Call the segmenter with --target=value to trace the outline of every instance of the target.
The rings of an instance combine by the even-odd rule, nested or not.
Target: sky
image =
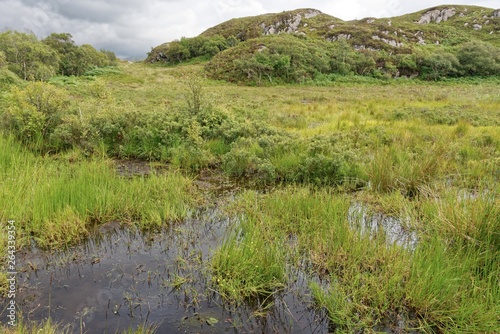
[[[114,51],[121,58],[143,59],[152,47],[183,37],[193,37],[213,26],[232,18],[280,12],[300,8],[313,8],[344,20],[361,19],[367,17],[388,17],[402,15],[446,3],[445,0],[420,0],[416,1],[400,0],[287,0],[217,0],[211,1],[189,0],[11,0],[0,0],[0,29],[12,29],[20,31],[31,31],[41,39],[53,32],[64,32],[71,33],[77,45],[90,44],[96,48]],[[500,0],[450,0],[454,4],[477,5],[496,9],[500,8]]]

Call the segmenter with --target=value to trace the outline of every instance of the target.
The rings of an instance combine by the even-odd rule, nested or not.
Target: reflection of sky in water
[[[371,213],[366,205],[354,202],[349,209],[348,218],[350,223],[353,228],[359,228],[362,234],[375,235],[379,233],[384,233],[388,244],[396,244],[412,250],[417,246],[418,238],[416,232],[407,229],[401,219],[389,216],[379,213]]]
[[[210,275],[206,268],[214,251],[221,243],[230,222],[216,218],[216,211],[202,213],[199,218],[171,226],[169,230],[154,234],[143,234],[139,232],[119,230],[63,253],[56,254],[45,259],[41,256],[21,260],[21,265],[28,265],[29,260],[38,272],[30,271],[19,275],[19,303],[29,320],[41,320],[50,316],[57,322],[73,324],[74,333],[86,332],[93,333],[114,332],[145,323],[159,325],[158,333],[213,333],[230,331],[234,333],[328,333],[328,322],[324,311],[315,311],[312,307],[311,293],[308,288],[309,275],[295,268],[290,268],[291,282],[284,292],[277,295],[265,317],[256,316],[254,312],[259,310],[258,306],[244,306],[230,310],[224,307],[210,285]],[[216,319],[217,323],[211,326],[212,319]],[[172,286],[179,282],[177,289]]]

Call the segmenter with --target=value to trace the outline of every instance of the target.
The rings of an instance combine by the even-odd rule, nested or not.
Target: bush
[[[491,44],[479,41],[474,41],[472,42],[468,42],[461,46],[457,53],[457,56],[460,63],[460,71],[463,76],[491,76],[500,74],[500,48],[492,46]]]
[[[23,90],[16,86],[11,89],[10,101],[10,105],[4,117],[4,126],[11,130],[20,140],[27,144],[32,144],[41,140],[44,146],[51,146],[49,139],[56,127],[62,123],[62,116],[72,113],[69,111],[70,101],[67,92],[50,84],[38,82],[28,84]]]

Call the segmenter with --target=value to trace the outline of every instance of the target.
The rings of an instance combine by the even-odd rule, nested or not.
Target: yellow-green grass
[[[124,222],[135,222],[145,227],[153,227],[169,221],[177,221],[186,217],[193,204],[190,180],[176,172],[170,172],[159,175],[152,174],[147,177],[124,178],[118,175],[111,160],[103,158],[83,159],[76,162],[66,161],[63,156],[57,157],[37,157],[24,149],[10,137],[1,137],[0,141],[2,149],[0,153],[1,158],[0,169],[2,184],[0,195],[2,205],[0,219],[4,225],[9,219],[15,220],[18,234],[18,246],[26,244],[31,236],[42,247],[60,246],[77,242],[85,238],[94,225],[114,220],[120,220]]]
[[[18,252],[32,240],[39,246],[51,249],[63,247],[80,242],[87,238],[95,226],[117,219],[125,224],[133,223],[145,228],[155,228],[171,221],[178,221],[184,219],[195,204],[195,194],[192,189],[190,180],[176,172],[129,179],[118,176],[111,160],[97,157],[89,160],[83,159],[73,162],[62,157],[45,157],[35,156],[10,137],[0,138],[0,178],[1,182],[0,197],[1,204],[0,215],[1,227],[3,232],[0,237],[0,252],[7,255],[7,227],[9,220],[14,220],[16,249]],[[6,261],[5,257],[0,266],[5,269]],[[2,282],[6,283],[3,275]]]
[[[382,232],[369,236],[354,227],[348,219],[349,196],[301,187],[286,187],[268,194],[245,192],[235,206],[245,216],[240,239],[232,239],[221,247],[212,263],[216,278],[221,277],[221,260],[228,266],[223,273],[240,272],[240,268],[252,268],[244,273],[246,282],[265,276],[268,268],[255,264],[264,263],[261,257],[241,256],[239,261],[228,260],[245,252],[249,246],[261,246],[260,253],[271,252],[278,255],[285,246],[287,255],[273,258],[283,267],[304,256],[311,261],[316,271],[330,282],[328,289],[313,283],[311,288],[318,306],[326,308],[335,329],[349,331],[368,330],[393,317],[414,317],[414,323],[408,322],[406,330],[413,326],[428,332],[494,332],[499,329],[498,320],[500,290],[498,286],[500,250],[498,249],[499,225],[498,199],[494,193],[472,199],[465,199],[452,192],[442,199],[429,199],[422,218],[422,210],[407,210],[410,219],[415,221],[419,237],[418,243],[414,250],[395,245],[388,245]],[[247,296],[248,288],[237,284],[231,275],[217,287],[224,297],[234,298],[235,293]],[[244,234],[249,229],[253,232]]]

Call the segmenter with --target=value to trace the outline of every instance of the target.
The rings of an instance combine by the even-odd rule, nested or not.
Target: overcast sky
[[[22,31],[33,31],[40,39],[53,32],[70,32],[77,44],[90,44],[98,49],[103,48],[114,51],[120,58],[129,57],[144,58],[151,47],[182,37],[194,37],[210,27],[232,18],[303,8],[314,8],[331,15],[345,20],[360,19],[366,17],[387,17],[400,15],[443,4],[444,0],[329,0],[306,1],[302,0],[218,0],[212,1],[190,0],[5,0],[0,0],[0,27]],[[496,9],[500,8],[500,0],[450,0],[455,4],[477,5]]]

